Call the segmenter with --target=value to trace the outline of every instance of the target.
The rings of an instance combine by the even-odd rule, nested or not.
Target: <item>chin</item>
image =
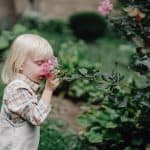
[[[39,80],[43,80],[45,77],[42,75],[40,75],[39,78]]]

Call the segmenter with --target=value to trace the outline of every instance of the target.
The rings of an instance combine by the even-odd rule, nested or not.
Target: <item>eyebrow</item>
[[[32,60],[35,62],[44,62],[48,60],[40,59],[38,60]]]

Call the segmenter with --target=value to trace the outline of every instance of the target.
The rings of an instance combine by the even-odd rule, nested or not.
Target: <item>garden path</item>
[[[49,118],[54,119],[59,119],[67,122],[70,127],[76,131],[79,132],[83,130],[83,127],[82,127],[77,123],[76,118],[81,112],[80,105],[81,104],[75,103],[72,101],[68,99],[62,98],[62,96],[53,96],[53,103],[52,101],[53,105],[52,112],[50,113]]]

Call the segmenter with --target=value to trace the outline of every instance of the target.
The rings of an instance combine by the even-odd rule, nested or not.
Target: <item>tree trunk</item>
[[[0,20],[1,28],[7,28],[7,27],[12,25],[10,24],[14,24],[16,22],[18,15],[16,11],[14,0],[0,0]]]

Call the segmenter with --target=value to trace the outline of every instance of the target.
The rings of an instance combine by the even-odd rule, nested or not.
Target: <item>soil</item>
[[[59,119],[67,122],[70,127],[76,131],[79,132],[83,130],[83,127],[77,123],[76,119],[79,114],[81,114],[80,104],[76,103],[75,103],[72,101],[71,100],[62,98],[62,96],[53,96],[53,102],[52,100],[53,105],[52,110],[49,116],[49,118],[54,119]]]

